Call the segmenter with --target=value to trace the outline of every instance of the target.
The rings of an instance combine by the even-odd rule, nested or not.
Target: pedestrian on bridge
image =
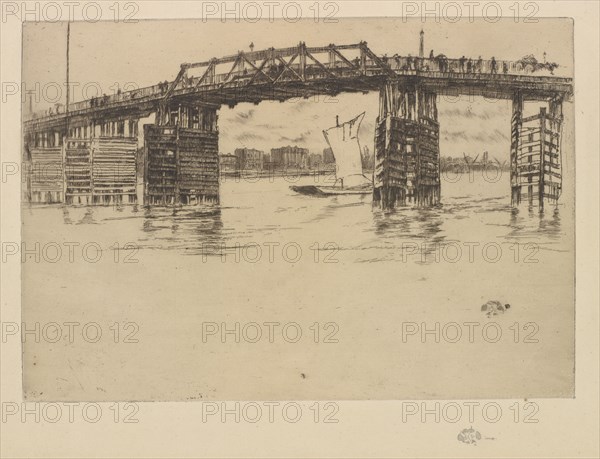
[[[490,64],[491,65],[490,72],[492,74],[497,74],[497,64],[494,56],[493,58],[492,56]]]
[[[508,72],[508,65],[506,61],[504,61],[503,64],[503,74],[505,74],[505,76]]]
[[[477,62],[477,67],[478,73],[480,73],[482,72],[483,62],[482,58],[480,55]]]
[[[466,72],[465,71],[465,67],[466,57],[463,55],[459,60],[459,71],[462,73]]]
[[[471,58],[469,58],[467,62],[467,73],[471,73],[473,69],[473,62]]]
[[[442,54],[441,54],[437,56],[436,60],[438,64],[439,71],[442,72],[446,72],[447,70],[447,61],[446,57]]]

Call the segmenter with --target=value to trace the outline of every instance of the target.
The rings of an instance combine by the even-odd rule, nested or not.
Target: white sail
[[[350,186],[364,181],[362,165],[361,151],[358,139],[358,132],[365,114],[364,112],[353,119],[323,131],[324,136],[332,150],[336,165],[336,178],[343,181],[343,186]]]

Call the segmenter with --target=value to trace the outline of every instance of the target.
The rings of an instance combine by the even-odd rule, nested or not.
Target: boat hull
[[[344,189],[337,187],[318,186],[308,185],[306,186],[291,186],[290,189],[300,194],[310,196],[323,197],[339,195],[364,195],[372,193],[372,187],[366,187],[348,188]]]

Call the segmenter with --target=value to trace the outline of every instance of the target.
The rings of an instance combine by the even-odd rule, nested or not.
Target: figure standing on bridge
[[[473,69],[473,62],[471,58],[469,58],[467,62],[467,73],[471,73]]]
[[[482,58],[480,55],[477,62],[477,67],[478,73],[480,73],[482,72],[483,62]]]
[[[503,74],[505,74],[505,76],[508,72],[508,65],[506,61],[504,61],[503,64]]]
[[[493,74],[497,74],[497,64],[495,58],[496,57],[492,57],[491,59],[490,66],[490,73]]]
[[[434,52],[432,48],[429,55],[429,59],[432,59],[430,60],[434,59]]]
[[[449,71],[449,67],[448,60],[446,56],[442,55],[441,62],[443,66],[443,72],[447,72]]]
[[[463,55],[459,60],[459,71],[462,73],[466,72],[465,71],[465,67],[466,57]]]
[[[444,55],[443,54],[439,54],[435,59],[437,62],[439,71],[441,72],[445,72],[447,69],[447,61]]]

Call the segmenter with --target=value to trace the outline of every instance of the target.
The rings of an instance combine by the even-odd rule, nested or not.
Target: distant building
[[[263,156],[263,166],[264,170],[273,171],[274,169],[274,164],[273,164],[271,155],[269,152],[265,152]]]
[[[302,148],[295,146],[287,146],[285,147],[271,149],[271,160],[274,167],[280,169],[284,169],[289,167],[300,168],[306,168],[308,163],[308,149]]]
[[[223,154],[219,156],[220,170],[223,172],[231,172],[239,170],[239,164],[238,157],[232,154]]]
[[[238,164],[240,169],[245,170],[263,170],[264,166],[264,152],[259,150],[247,148],[239,148],[234,151],[235,155],[238,159]]]
[[[326,164],[330,164],[335,162],[335,160],[332,149],[329,147],[323,150],[323,163]]]
[[[365,146],[364,145],[363,150],[361,157],[363,170],[373,170],[374,168],[374,154],[371,153],[368,147],[369,146]]]
[[[308,156],[308,167],[311,168],[317,168],[321,165],[323,164],[323,158],[321,154],[319,153],[310,153]]]

